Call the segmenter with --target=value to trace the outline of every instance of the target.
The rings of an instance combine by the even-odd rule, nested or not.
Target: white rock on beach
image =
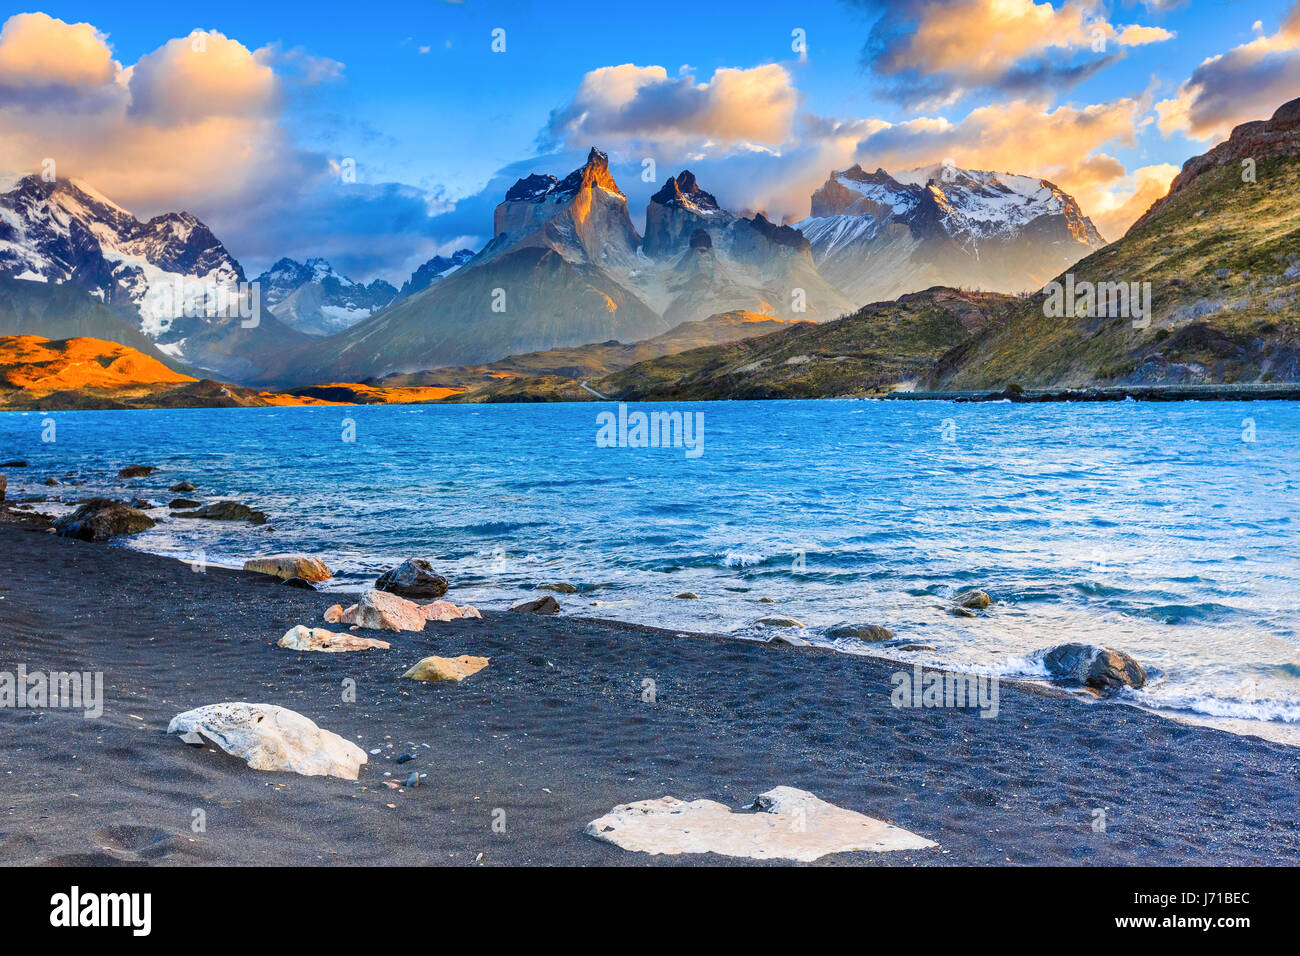
[[[253,770],[289,771],[309,776],[327,775],[350,780],[357,780],[360,766],[369,760],[360,747],[336,734],[322,729],[303,715],[277,705],[241,702],[225,702],[196,708],[174,716],[168,727],[168,733],[200,733],[227,753],[243,758]]]
[[[926,849],[939,845],[903,829],[820,800],[809,792],[781,785],[759,796],[755,804],[759,812],[734,812],[726,805],[705,799],[686,802],[670,796],[617,806],[609,813],[586,825],[586,834],[628,850],[654,855],[711,852],[727,856],[761,859],[778,858],[809,862],[828,854],[857,850],[877,852]]]
[[[320,558],[303,555],[275,555],[245,560],[243,570],[271,575],[285,580],[297,577],[312,582],[318,582],[330,579],[334,575]]]
[[[348,634],[335,633],[323,628],[310,628],[303,625],[299,625],[286,632],[278,642],[278,646],[301,651],[346,652],[371,648],[388,649],[392,646],[385,641]]]

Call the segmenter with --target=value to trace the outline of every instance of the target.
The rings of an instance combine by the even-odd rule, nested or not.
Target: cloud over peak
[[[1136,24],[1119,26],[1110,23],[1097,0],[1068,0],[1060,6],[1023,0],[858,0],[858,4],[878,15],[863,53],[864,66],[887,83],[891,95],[910,105],[953,103],[980,89],[1013,93],[1073,86],[1117,58],[1126,48],[1166,41],[1175,35],[1163,28]]]
[[[770,145],[785,140],[790,132],[799,99],[791,77],[783,65],[769,64],[746,69],[719,68],[708,81],[698,82],[689,72],[671,77],[663,66],[638,66],[631,63],[594,69],[584,75],[570,104],[553,111],[544,135],[555,145],[615,138],[621,141],[648,139],[700,140],[728,144],[753,143]]]
[[[1195,140],[1225,139],[1235,125],[1252,120],[1267,119],[1278,106],[1300,94],[1300,0],[1296,0],[1274,34],[1264,34],[1258,21],[1255,39],[1202,62],[1179,88],[1176,96],[1158,103],[1159,129],[1166,135],[1181,133]]]

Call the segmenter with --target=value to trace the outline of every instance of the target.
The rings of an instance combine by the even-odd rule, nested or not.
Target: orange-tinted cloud
[[[142,57],[129,71],[130,106],[128,112],[131,119],[163,126],[183,126],[214,117],[249,119],[269,115],[278,110],[279,81],[274,71],[240,43],[217,32],[209,31],[170,40],[160,48]]]
[[[1276,32],[1270,35],[1261,32],[1254,40],[1202,62],[1173,97],[1158,103],[1159,129],[1166,135],[1181,133],[1193,139],[1216,140],[1226,138],[1234,126],[1251,120],[1268,119],[1277,107],[1300,94],[1300,4],[1299,0],[1288,13]]]
[[[570,144],[615,140],[671,139],[735,143],[775,144],[789,136],[799,98],[790,75],[781,65],[770,64],[747,69],[719,68],[708,81],[698,83],[692,75],[670,77],[665,67],[625,64],[592,70],[582,78],[572,102],[552,114],[547,132],[556,141]]]
[[[1029,0],[864,0],[863,5],[881,10],[881,16],[873,28],[863,59],[873,73],[892,84],[892,92],[908,103],[951,104],[978,89],[993,89],[1014,94],[1075,84],[1106,65],[1127,48],[1170,40],[1174,34],[1160,27],[1112,24],[1097,0],[1068,0],[1060,6]]]
[[[39,13],[11,16],[0,31],[0,169],[11,177],[40,170],[52,159],[57,176],[81,178],[140,215],[180,208],[209,208],[241,202],[326,172],[326,164],[293,148],[280,121],[282,82],[265,58],[216,31],[172,39],[125,69],[117,62],[105,36],[88,24],[69,24]]]
[[[120,70],[103,34],[87,23],[69,24],[40,12],[10,16],[0,31],[0,89],[39,89],[59,86],[76,88],[95,87],[114,82]]]

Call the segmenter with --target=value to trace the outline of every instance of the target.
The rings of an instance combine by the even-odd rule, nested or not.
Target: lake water
[[[1061,642],[1078,641],[1126,650],[1152,671],[1153,681],[1130,699],[1164,713],[1300,744],[1300,535],[1300,404],[1279,402],[1048,404],[818,401],[633,405],[630,410],[699,413],[703,429],[697,455],[690,447],[618,447],[615,404],[396,406],[0,414],[0,459],[27,458],[31,468],[9,471],[10,495],[122,493],[116,470],[131,462],[161,466],[158,475],[130,483],[133,492],[165,504],[168,485],[187,478],[199,487],[193,498],[233,497],[272,514],[267,527],[176,519],[132,539],[127,546],[237,567],[251,554],[298,551],[320,554],[341,574],[335,586],[355,589],[408,556],[427,556],[453,584],[452,599],[492,608],[535,596],[533,584],[570,581],[581,593],[558,596],[566,612],[756,639],[773,633],[758,620],[780,614],[805,622],[801,637],[824,643],[823,630],[840,622],[881,624],[929,650],[884,650],[900,659],[1005,675],[1037,673],[1027,654]],[[998,603],[972,620],[950,615],[947,598],[966,586],[986,589]],[[67,472],[86,484],[49,489],[38,482]],[[844,651],[882,653],[881,648],[846,642]]]

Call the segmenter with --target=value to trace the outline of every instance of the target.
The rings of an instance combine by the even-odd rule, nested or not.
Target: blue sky
[[[25,153],[0,151],[0,169],[15,175],[40,145],[55,143],[78,175],[113,184],[128,206],[142,215],[182,205],[204,218],[251,271],[278,255],[325,254],[356,277],[400,279],[429,254],[488,239],[491,209],[512,177],[534,170],[563,174],[578,164],[592,142],[608,150],[638,223],[648,195],[666,176],[689,164],[726,205],[794,220],[807,213],[807,195],[830,171],[856,161],[889,168],[954,158],[959,164],[1056,177],[1101,222],[1108,239],[1162,190],[1175,167],[1267,102],[1279,105],[1295,72],[1300,41],[1281,31],[1294,1],[1034,4],[1032,0],[909,0],[885,5],[871,2],[651,4],[476,2],[266,4],[229,0],[221,3],[48,3],[12,13],[40,11],[65,24],[90,23],[122,70],[115,84],[131,87],[124,128],[92,124],[80,143],[28,99],[20,110],[4,97],[4,42],[0,37],[0,132],[42,133]],[[226,38],[275,74],[263,100],[237,90],[225,120],[244,108],[258,119],[223,135],[188,121],[203,105],[170,114],[194,138],[218,135],[239,155],[221,171],[194,160],[194,183],[186,191],[184,145],[169,169],[127,176],[121,159],[83,139],[130,136],[143,121],[133,66],[198,29]],[[633,104],[607,89],[580,95],[584,76],[623,64],[638,93]],[[1186,85],[1205,59],[1225,54],[1199,87]],[[1236,92],[1247,74],[1263,88],[1254,104]],[[230,68],[206,81],[215,88],[245,67],[232,53]],[[342,183],[333,164],[353,159],[357,183]],[[647,155],[657,162],[656,183],[642,183],[637,176]],[[1104,24],[1105,52],[1087,46],[1097,24]],[[1007,52],[976,68],[980,50],[1000,46]],[[505,29],[505,53],[490,48],[495,28]],[[718,70],[734,71],[728,93],[715,81]],[[806,54],[791,49],[794,29],[806,36]],[[756,109],[748,96],[770,96],[773,109]],[[645,130],[629,129],[624,117],[648,117]],[[147,134],[167,142],[155,118]],[[165,67],[184,70],[180,52]],[[765,127],[758,112],[780,117]]]

